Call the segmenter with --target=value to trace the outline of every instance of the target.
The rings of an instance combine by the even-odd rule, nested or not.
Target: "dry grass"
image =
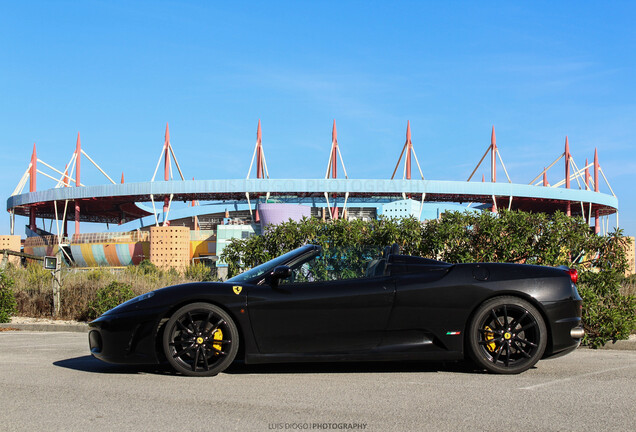
[[[162,271],[150,266],[138,266],[121,269],[100,268],[89,270],[64,269],[62,273],[61,308],[59,319],[85,320],[89,304],[96,298],[97,290],[106,286],[114,281],[129,284],[136,296],[162,287],[182,283],[198,281],[206,278],[206,271],[200,267],[194,266],[181,273],[173,270],[169,271]],[[15,282],[14,289],[19,316],[32,317],[51,317],[53,313],[53,300],[51,278],[50,272],[43,269],[40,265],[32,264],[25,268],[9,266],[5,271]],[[636,275],[632,275],[623,281],[621,291],[623,295],[636,295]]]
[[[129,284],[136,296],[166,286],[197,281],[209,276],[204,269],[194,266],[181,273],[173,270],[163,271],[149,265],[119,269],[100,268],[88,270],[62,269],[61,310],[58,319],[85,320],[89,304],[96,298],[97,291],[114,281]],[[18,315],[29,317],[51,317],[53,313],[53,301],[51,273],[43,269],[41,265],[33,264],[25,268],[9,266],[5,272],[15,281],[14,290],[16,299]]]
[[[636,275],[632,275],[626,278],[625,278],[622,284],[621,289],[621,294],[626,295],[632,295],[636,296]]]

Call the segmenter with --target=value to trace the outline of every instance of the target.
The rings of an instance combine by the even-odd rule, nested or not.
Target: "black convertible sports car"
[[[576,288],[577,270],[529,265],[495,263],[453,264],[400,254],[396,244],[375,257],[365,252],[350,253],[312,245],[305,245],[222,283],[202,282],[167,287],[141,295],[116,307],[90,323],[89,343],[92,355],[106,362],[133,364],[169,363],[176,371],[186,375],[211,376],[223,371],[237,358],[249,363],[317,361],[406,360],[459,360],[470,357],[481,367],[493,372],[508,374],[524,372],[544,357],[568,353],[576,348],[584,334],[580,321],[582,302]]]

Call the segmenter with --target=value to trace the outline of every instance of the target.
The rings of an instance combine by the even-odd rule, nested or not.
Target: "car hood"
[[[218,301],[224,303],[230,301],[234,302],[239,298],[244,298],[246,293],[244,288],[245,284],[222,282],[192,282],[194,283],[179,284],[157,289],[148,293],[143,294],[125,302],[106,312],[103,315],[128,312],[154,308],[159,308],[184,301],[194,300],[205,301]]]

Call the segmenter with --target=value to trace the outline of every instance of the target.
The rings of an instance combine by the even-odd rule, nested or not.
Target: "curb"
[[[4,323],[0,324],[0,328],[9,328],[24,331],[47,332],[71,332],[88,333],[89,328],[87,323],[67,324],[56,324],[34,323],[25,323],[21,324],[15,323]]]
[[[610,342],[606,343],[603,347],[597,348],[603,350],[623,350],[636,351],[636,335],[632,333],[627,340],[621,340],[614,342]]]

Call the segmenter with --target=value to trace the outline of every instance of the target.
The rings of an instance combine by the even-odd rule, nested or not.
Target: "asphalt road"
[[[536,368],[516,376],[497,376],[473,371],[467,364],[384,363],[236,366],[214,378],[189,378],[175,375],[166,370],[109,365],[89,357],[86,333],[0,332],[0,431],[166,430],[211,431],[331,430],[516,431],[633,430],[636,416],[636,351],[597,351],[581,349],[567,356],[539,362]]]

